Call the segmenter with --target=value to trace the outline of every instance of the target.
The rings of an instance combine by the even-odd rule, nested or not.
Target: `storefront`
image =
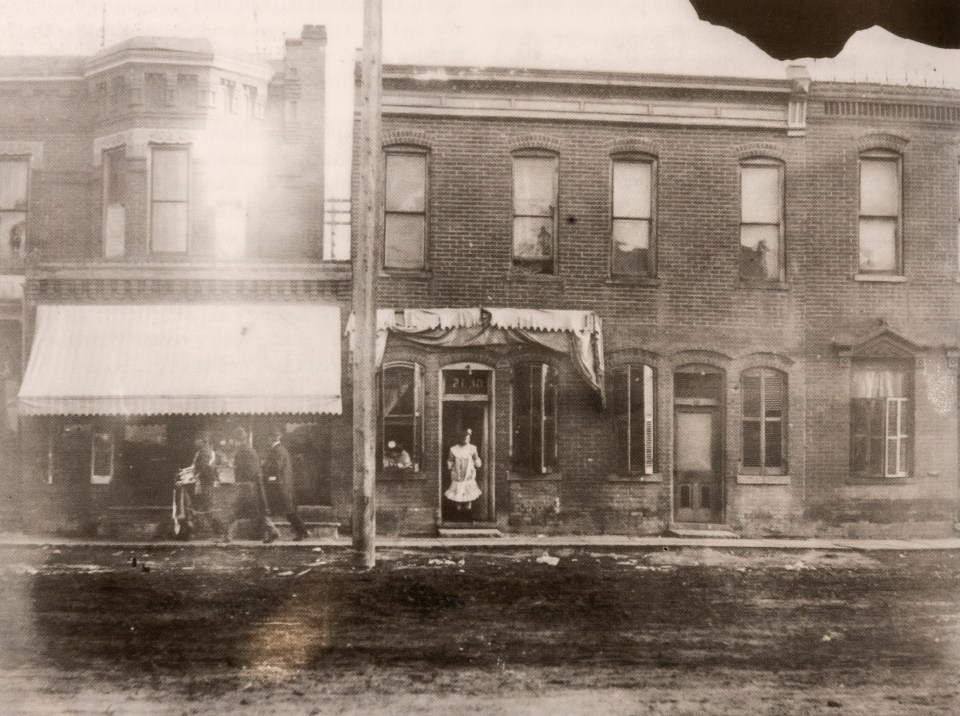
[[[28,479],[73,496],[67,509],[88,525],[127,519],[158,524],[169,511],[172,484],[179,469],[192,463],[197,437],[209,435],[221,459],[221,502],[227,511],[242,498],[240,487],[231,488],[235,429],[243,427],[260,453],[267,449],[272,431],[282,429],[295,461],[295,489],[299,504],[323,505],[331,502],[330,453],[341,411],[340,313],[337,307],[302,304],[170,304],[166,305],[42,305],[37,308],[36,334],[19,395],[20,416],[31,437],[34,470]]]

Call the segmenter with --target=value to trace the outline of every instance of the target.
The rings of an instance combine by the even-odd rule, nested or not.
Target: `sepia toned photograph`
[[[737,714],[960,714],[960,5],[949,1],[541,0],[0,0],[0,715],[58,715]]]

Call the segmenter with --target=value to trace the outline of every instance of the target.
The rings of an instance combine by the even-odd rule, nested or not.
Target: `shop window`
[[[427,155],[425,151],[414,149],[391,149],[386,152],[385,169],[384,264],[386,269],[422,269],[425,265],[427,230]]]
[[[902,269],[901,196],[900,156],[887,152],[870,152],[860,157],[859,260],[859,270],[863,273],[899,274]]]
[[[903,478],[908,476],[911,460],[913,386],[908,368],[895,365],[865,365],[854,367],[851,372],[851,470],[853,477],[868,478]]]
[[[183,253],[187,251],[189,212],[189,177],[190,157],[188,147],[154,146],[151,151],[151,250],[156,253]]]
[[[741,467],[745,474],[784,474],[786,467],[786,420],[787,378],[782,372],[766,368],[755,368],[744,371],[741,377],[742,409],[742,444]]]
[[[512,405],[511,458],[514,469],[520,472],[538,474],[548,473],[557,470],[557,402],[558,382],[555,367],[546,363],[525,363],[515,366],[512,387]]]
[[[92,484],[108,484],[113,480],[115,457],[113,435],[107,432],[93,433],[91,437],[91,474],[90,478]]]
[[[384,471],[419,472],[422,461],[423,429],[423,369],[419,364],[396,363],[385,365],[381,372],[380,389],[381,417],[379,449],[379,459]]]
[[[740,275],[744,281],[779,282],[783,277],[784,256],[783,205],[783,167],[779,162],[763,159],[751,159],[740,164],[741,197],[740,252]]]
[[[612,167],[612,200],[611,269],[613,276],[654,276],[653,186],[655,165],[651,159],[637,158],[615,158]]]
[[[615,422],[617,441],[617,469],[626,474],[653,474],[655,470],[655,388],[653,368],[647,365],[629,365],[614,369],[612,373],[612,388],[610,392],[611,407]]]
[[[125,148],[121,147],[103,152],[103,230],[104,254],[106,258],[114,258],[125,254],[125,235],[126,221],[124,191],[124,174]]]
[[[513,156],[513,266],[526,271],[549,274],[554,272],[556,247],[558,207],[558,158],[555,154],[537,153],[526,153]]]
[[[26,250],[26,229],[27,225],[29,162],[29,158],[8,158],[0,157],[0,260],[21,257]]]

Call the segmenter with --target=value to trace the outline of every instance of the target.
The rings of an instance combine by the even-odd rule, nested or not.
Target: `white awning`
[[[162,305],[40,305],[37,310],[37,331],[19,395],[21,415],[284,414],[341,413],[340,313],[338,307],[301,304],[166,304]]]

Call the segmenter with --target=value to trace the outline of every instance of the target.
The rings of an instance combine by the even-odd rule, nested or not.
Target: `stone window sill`
[[[648,483],[655,484],[664,482],[662,475],[658,473],[652,474],[613,474],[607,475],[606,479],[608,482],[623,483],[639,483],[643,484]]]
[[[767,475],[745,474],[737,474],[737,483],[745,485],[791,485],[791,477],[788,475]]]
[[[858,273],[853,276],[854,280],[859,282],[878,283],[907,283],[907,279],[904,275],[884,274],[870,274]]]
[[[605,281],[605,284],[609,286],[636,287],[661,287],[661,280],[655,277],[643,276],[630,277],[626,276],[612,276]]]
[[[562,474],[557,472],[545,473],[541,474],[537,473],[521,473],[512,471],[508,473],[507,478],[509,481],[528,482],[555,482],[562,480]]]

